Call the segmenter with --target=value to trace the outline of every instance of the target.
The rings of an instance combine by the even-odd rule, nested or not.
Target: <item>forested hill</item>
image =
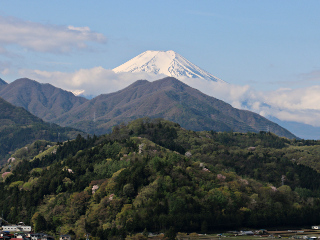
[[[151,82],[144,80],[140,80],[121,90],[113,93],[105,94],[100,95],[67,112],[53,120],[53,121],[62,126],[70,126],[75,127],[89,133],[103,134],[109,132],[114,126],[123,122],[128,122],[141,117],[162,118],[179,123],[184,128],[197,131],[208,130],[220,131],[257,132],[268,129],[275,134],[289,138],[296,138],[296,136],[280,126],[257,114],[250,111],[233,108],[230,104],[209,96],[185,84],[177,79],[170,77]]]
[[[54,124],[45,123],[44,121],[37,117],[33,115],[21,107],[16,107],[11,104],[0,98],[0,166],[9,155],[9,152],[33,142],[40,139],[51,141],[62,141],[75,138],[77,134],[81,133],[83,132],[70,128],[64,128]]]
[[[151,82],[144,80],[140,80],[117,92],[106,94],[102,94],[90,100],[77,96],[72,93],[48,84],[42,84],[30,79],[26,78],[17,79],[9,84],[0,81],[0,97],[17,106],[25,108],[26,110],[45,121],[53,122],[62,126],[74,127],[88,133],[101,135],[111,131],[112,127],[123,122],[128,122],[143,117],[158,118],[162,118],[179,123],[184,128],[197,131],[207,130],[222,131],[253,132],[257,132],[268,129],[275,134],[289,138],[296,138],[296,136],[277,124],[253,112],[233,108],[230,104],[204,94],[197,90],[172,77],[168,77]]]
[[[1,79],[0,82],[0,97],[13,104],[16,106],[22,107],[34,115],[46,121],[54,122],[53,119],[61,115],[82,104],[88,100],[82,97],[75,96],[74,94],[70,92],[56,87],[50,84],[42,84],[36,81],[26,78],[22,78],[14,81],[9,84],[3,82],[4,85],[1,86]]]
[[[6,220],[13,223],[22,221],[33,226],[35,231],[45,231],[52,234],[67,233],[76,235],[80,239],[86,232],[99,239],[107,239],[112,236],[123,236],[146,230],[156,232],[178,231],[183,232],[207,232],[225,229],[236,229],[248,227],[263,228],[286,226],[314,225],[320,223],[320,176],[316,149],[320,147],[318,141],[288,140],[266,132],[254,133],[236,133],[196,132],[183,129],[178,124],[160,119],[138,119],[128,124],[115,127],[111,134],[87,139],[78,136],[75,140],[58,144],[56,151],[49,150],[39,153],[42,143],[36,143],[29,147],[29,154],[15,153],[16,160],[11,167],[5,166],[2,170],[4,181],[0,183],[0,208]]]

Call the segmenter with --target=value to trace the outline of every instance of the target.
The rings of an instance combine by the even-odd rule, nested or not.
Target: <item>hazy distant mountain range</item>
[[[78,128],[93,133],[91,127],[95,127],[94,131],[101,133],[108,131],[113,126],[122,122],[127,122],[133,119],[147,116],[154,118],[161,117],[179,123],[182,127],[196,131],[205,130],[223,131],[256,132],[269,129],[278,135],[290,138],[296,137],[288,131],[255,113],[248,111],[239,110],[224,102],[206,95],[174,78],[168,77],[154,82],[142,81],[137,81],[126,88],[115,93],[107,94],[103,94],[91,100],[63,115],[55,121],[64,126],[74,126]],[[88,128],[83,128],[86,124]]]
[[[13,104],[24,108],[30,112],[46,121],[54,122],[63,126],[70,126],[78,128],[89,133],[103,134],[111,129],[114,125],[142,117],[160,117],[177,122],[187,129],[195,130],[234,131],[244,132],[251,131],[256,132],[269,130],[281,136],[291,138],[296,137],[285,129],[253,112],[235,109],[228,104],[213,97],[208,96],[184,84],[176,79],[195,78],[218,82],[225,82],[192,63],[174,51],[146,51],[112,70],[117,73],[124,72],[147,72],[161,76],[166,75],[175,78],[167,78],[153,82],[143,81],[138,81],[124,89],[114,93],[101,95],[96,97],[91,96],[90,100],[83,97],[76,96],[72,93],[48,84],[42,84],[26,78],[19,79],[9,84],[0,79],[0,97]],[[287,126],[291,129],[296,129],[295,125],[285,123],[275,119],[277,123],[283,126]],[[305,125],[313,130],[312,126]]]
[[[4,84],[0,86],[0,97],[13,104],[24,108],[33,114],[41,118],[46,121],[52,121],[59,117],[63,114],[84,103],[89,100],[82,97],[77,97],[72,93],[53,86],[49,84],[41,84],[35,81],[25,78],[21,78],[23,79],[18,79],[13,82],[9,84]]]
[[[71,126],[82,130],[89,133],[102,134],[110,131],[113,126],[122,122],[126,122],[141,117],[162,118],[174,121],[180,124],[184,128],[192,130],[202,130],[252,132],[266,131],[269,130],[280,136],[284,136],[290,138],[295,138],[293,134],[278,125],[255,113],[248,111],[236,109],[230,105],[222,101],[204,94],[197,90],[192,88],[171,76],[157,81],[151,82],[144,80],[137,81],[126,88],[114,93],[100,95],[90,100],[80,97],[75,96],[71,93],[55,87],[49,84],[41,84],[26,78],[17,80],[0,88],[0,96],[6,100],[18,106],[22,106],[33,114],[47,121],[51,121],[62,126]]]
[[[320,127],[314,127],[314,126],[302,123],[290,121],[283,121],[278,119],[274,117],[270,117],[269,120],[270,120],[289,130],[290,131],[300,138],[309,139],[319,140],[320,138]]]

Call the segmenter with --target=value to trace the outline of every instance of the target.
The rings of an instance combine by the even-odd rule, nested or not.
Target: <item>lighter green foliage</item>
[[[32,177],[27,181],[29,182],[25,182],[22,187],[22,189],[27,190],[31,190],[33,186],[35,186],[37,184],[38,178],[34,178]]]
[[[15,181],[17,182],[12,182],[9,186],[9,188],[19,187],[19,188],[25,183],[22,181]]]
[[[130,164],[130,162],[128,161],[123,160],[117,161],[113,161],[110,159],[108,159],[100,163],[95,164],[94,167],[94,171],[100,178],[111,177],[113,173],[114,173],[121,169],[128,167]]]
[[[58,147],[56,144],[55,146],[53,146],[49,148],[41,153],[40,153],[33,158],[33,160],[36,158],[42,159],[43,157],[49,154],[50,154],[55,151]]]
[[[284,194],[291,194],[292,190],[291,190],[290,186],[284,185],[280,187],[279,186],[278,191]]]

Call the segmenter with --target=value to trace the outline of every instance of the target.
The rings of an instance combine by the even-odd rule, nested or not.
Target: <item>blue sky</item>
[[[0,0],[0,78],[10,82],[21,77],[28,77],[43,82],[49,82],[54,85],[70,90],[74,87],[83,87],[82,83],[94,79],[101,84],[104,77],[115,78],[108,70],[112,69],[147,50],[174,50],[193,63],[234,86],[233,92],[217,96],[237,107],[245,107],[266,116],[273,116],[282,120],[295,121],[316,125],[316,118],[320,116],[320,107],[318,103],[320,95],[320,1],[264,0],[219,1],[215,0],[191,1],[187,0],[163,1],[140,0],[130,1],[81,1],[77,0],[59,1],[8,1]],[[110,81],[104,90],[108,92],[124,87],[131,82],[123,77],[119,77],[112,88]],[[268,110],[264,106],[272,106]]]
[[[195,64],[226,81],[232,83],[253,85],[257,88],[275,89],[280,86],[287,87],[285,82],[298,81],[303,75],[320,70],[319,54],[320,31],[320,1],[314,1],[203,1],[68,1],[16,1],[2,1],[0,13],[2,17],[14,17],[24,21],[29,21],[46,25],[85,27],[89,27],[91,31],[103,34],[107,38],[105,43],[88,42],[90,49],[78,49],[60,54],[24,50],[18,45],[10,45],[6,47],[25,58],[16,61],[8,59],[6,61],[19,62],[19,68],[37,69],[52,71],[74,71],[81,68],[88,68],[101,66],[110,70],[146,50],[174,50]],[[10,81],[19,76],[12,74],[7,77],[3,75],[1,77]]]

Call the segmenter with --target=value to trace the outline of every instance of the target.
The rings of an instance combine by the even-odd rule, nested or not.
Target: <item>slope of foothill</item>
[[[0,97],[13,104],[16,106],[22,107],[30,112],[46,121],[50,121],[55,118],[65,113],[82,104],[88,100],[82,97],[77,97],[73,95],[73,93],[69,92],[53,86],[50,84],[42,84],[30,79],[26,78],[20,78],[9,84],[3,85],[0,89]]]
[[[213,97],[208,96],[172,77],[168,77],[163,79],[151,82],[144,80],[137,81],[126,88],[117,92],[109,94],[103,94],[87,102],[56,119],[55,122],[64,126],[73,126],[91,133],[102,134],[108,132],[114,125],[142,117],[161,118],[177,122],[183,127],[189,129],[197,131],[203,130],[226,131],[249,132],[270,131],[280,136],[284,136],[290,138],[296,138],[293,134],[280,126],[255,113],[249,111],[237,109],[226,103]]]
[[[8,173],[9,163],[0,172],[5,174],[0,181],[0,210],[4,219],[11,223],[21,221],[32,226],[38,232],[45,232],[51,235],[72,234],[74,239],[80,239],[86,234],[95,239],[124,239],[127,235],[138,234],[142,232],[165,233],[168,237],[168,229],[173,235],[177,232],[215,233],[228,230],[281,228],[286,227],[295,228],[314,225],[320,221],[320,173],[303,162],[293,161],[292,154],[304,157],[310,154],[315,158],[319,155],[317,150],[309,153],[308,147],[319,149],[320,141],[290,140],[286,138],[281,138],[271,133],[238,133],[228,132],[218,133],[211,131],[196,132],[184,129],[176,123],[160,119],[136,119],[127,125],[114,126],[112,134],[84,138],[79,135],[75,140],[56,145],[56,151],[49,150],[45,154],[37,155],[40,149],[45,150],[46,142],[29,145],[30,153],[25,156],[21,150],[15,153],[16,160]],[[126,239],[147,239],[142,234]],[[289,156],[287,152],[294,150]]]
[[[0,165],[4,158],[9,156],[10,152],[15,149],[25,146],[26,144],[34,142],[36,140],[42,139],[50,141],[63,141],[69,139],[75,138],[77,134],[82,133],[82,132],[71,128],[67,128],[61,127],[55,124],[46,123],[41,119],[33,115],[21,107],[17,107],[5,101],[4,99],[0,98]]]

